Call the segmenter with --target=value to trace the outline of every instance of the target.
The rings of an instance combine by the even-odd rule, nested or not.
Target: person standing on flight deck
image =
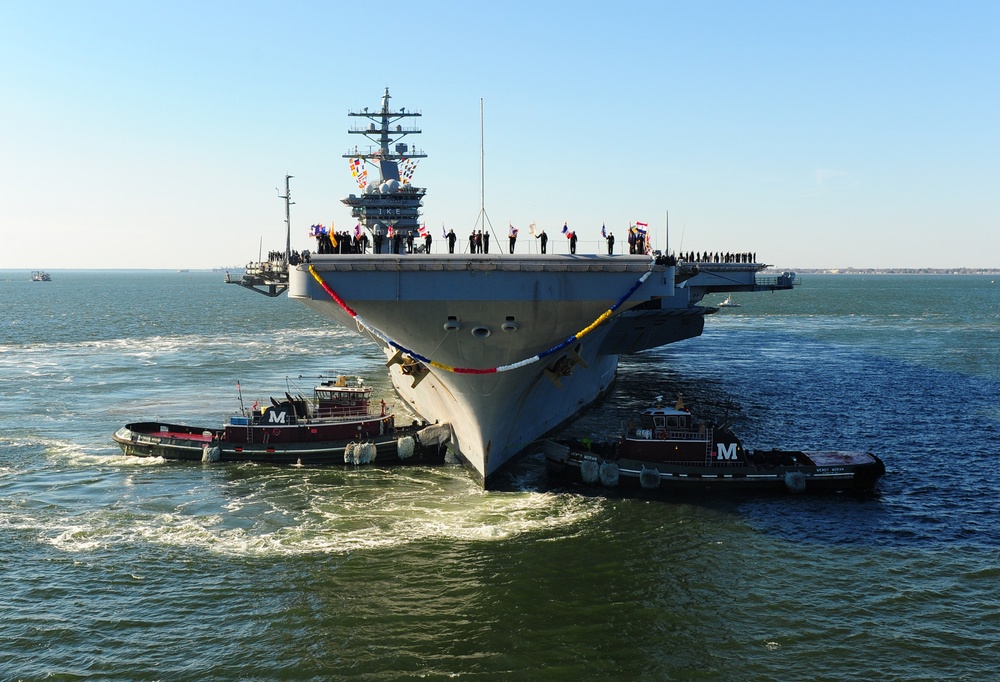
[[[547,244],[548,238],[543,228],[540,234],[536,238],[540,238],[540,250],[541,254],[546,254],[547,250]]]
[[[455,244],[457,239],[455,234],[454,234],[453,230],[449,229],[447,237],[449,251],[450,255],[454,253]]]
[[[577,237],[576,232],[574,231],[570,233],[569,243],[570,241],[570,254],[576,254]]]
[[[613,248],[615,239],[613,233],[609,232],[606,239],[607,241],[608,255],[613,255]]]

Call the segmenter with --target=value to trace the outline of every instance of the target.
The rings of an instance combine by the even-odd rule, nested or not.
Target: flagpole
[[[286,174],[285,179],[285,183],[286,187],[284,196],[278,196],[285,200],[285,211],[286,215],[285,219],[286,225],[286,240],[285,263],[286,267],[288,265],[291,251],[290,246],[290,213],[291,197],[289,189],[289,181],[293,176]]]
[[[481,151],[481,212],[485,215],[485,198],[484,159],[484,106],[483,99],[481,96],[480,107],[480,129]],[[482,226],[485,230],[485,225]]]
[[[669,213],[668,209],[665,213],[665,238],[666,240],[664,252],[664,256],[669,256],[670,252],[669,247]]]
[[[498,245],[499,250],[496,253],[501,256],[504,252],[499,246],[500,242],[492,226],[485,209],[485,177],[484,144],[484,102],[482,97],[480,100],[480,135],[481,147],[480,151],[481,177],[481,210],[475,225],[480,226],[482,232],[490,234]]]

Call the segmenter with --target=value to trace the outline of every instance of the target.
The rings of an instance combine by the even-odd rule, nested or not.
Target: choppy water
[[[527,457],[510,472],[504,490],[483,494],[459,467],[400,469],[310,469],[170,463],[122,457],[109,435],[127,420],[165,418],[211,424],[238,408],[237,379],[246,399],[285,390],[286,378],[307,391],[316,375],[357,371],[388,392],[379,353],[296,303],[256,296],[207,273],[53,272],[52,283],[30,283],[27,271],[0,275],[0,679],[464,679],[985,679],[1000,669],[1000,479],[1000,284],[975,276],[816,276],[792,293],[746,295],[709,321],[705,336],[623,360],[621,377],[607,403],[569,428],[577,434],[606,434],[652,396],[681,390],[689,404],[718,417],[731,401],[738,409],[735,428],[750,446],[865,448],[883,456],[889,470],[875,496],[756,497],[661,500],[605,496],[549,487],[540,458]]]

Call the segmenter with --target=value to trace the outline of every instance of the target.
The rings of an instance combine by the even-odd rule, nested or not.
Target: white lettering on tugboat
[[[279,423],[284,424],[285,420],[286,412],[281,412],[269,411],[269,423]]]
[[[717,443],[717,450],[718,451],[717,458],[719,460],[733,460],[737,459],[736,447],[736,443],[725,444],[723,443]]]

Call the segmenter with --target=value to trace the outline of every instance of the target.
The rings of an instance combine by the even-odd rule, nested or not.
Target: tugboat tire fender
[[[221,449],[218,445],[206,444],[203,449],[202,463],[213,463],[221,461]]]
[[[397,455],[400,460],[404,460],[413,455],[415,447],[415,441],[413,437],[409,436],[404,436],[397,439],[396,447],[397,451]]]
[[[599,475],[602,485],[609,487],[614,487],[618,485],[619,481],[619,468],[617,464],[613,462],[605,461],[599,466]]]
[[[806,475],[799,471],[790,471],[785,473],[784,480],[785,484],[789,491],[793,493],[801,493],[805,491],[806,487]]]
[[[639,479],[641,487],[647,489],[655,489],[660,486],[661,478],[661,472],[655,468],[651,468],[644,466],[640,472]]]

